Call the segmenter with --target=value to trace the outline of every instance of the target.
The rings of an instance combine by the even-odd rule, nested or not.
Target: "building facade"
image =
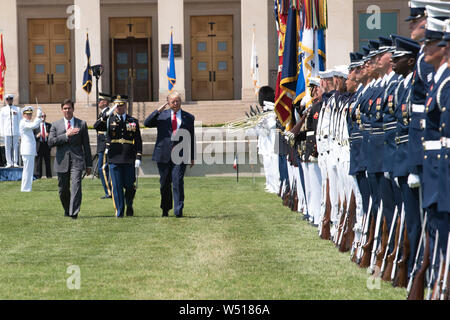
[[[175,50],[176,90],[182,93],[187,101],[206,101],[229,100],[250,101],[255,99],[250,70],[253,31],[258,55],[260,84],[274,87],[278,68],[277,39],[272,0],[2,0],[2,9],[0,13],[0,31],[3,35],[7,68],[6,75],[6,92],[15,94],[17,104],[33,104],[38,103],[53,104],[60,103],[65,97],[72,97],[78,106],[90,107],[95,101],[96,78],[94,76],[92,93],[88,96],[82,88],[84,70],[87,62],[85,47],[87,34],[89,38],[92,65],[103,64],[104,71],[98,82],[100,92],[114,94],[126,94],[130,92],[135,101],[159,101],[165,99],[168,89],[166,74],[168,45],[172,31]],[[327,67],[349,63],[348,53],[359,48],[368,38],[388,33],[397,33],[408,36],[408,24],[404,22],[409,12],[406,0],[328,0],[329,25],[326,36]],[[374,16],[381,19],[380,26]]]

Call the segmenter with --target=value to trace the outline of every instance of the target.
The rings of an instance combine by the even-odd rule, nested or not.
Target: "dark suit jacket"
[[[188,159],[194,160],[195,154],[195,144],[194,123],[195,117],[191,114],[182,110],[181,111],[181,124],[175,135],[175,140],[178,140],[178,136],[180,137],[179,141],[171,141],[172,135],[171,110],[167,109],[160,113],[156,110],[145,119],[144,124],[148,128],[157,127],[157,138],[152,158],[156,162],[168,163],[171,159],[171,154],[173,147],[180,143],[183,143],[184,138],[189,138],[190,148],[189,150],[190,154]],[[182,149],[179,156],[183,156],[183,151]],[[189,136],[184,136],[189,132]]]
[[[65,135],[66,131],[64,118],[54,122],[50,130],[49,141],[49,146],[52,147],[56,146],[56,155],[54,163],[54,168],[55,172],[62,173],[68,172],[69,168],[69,160],[72,160],[73,165],[81,170],[87,167],[92,167],[92,159],[87,125],[85,121],[79,119],[74,117],[74,128],[80,128],[79,133],[69,138]]]
[[[39,126],[40,127],[34,130],[33,130],[36,140],[36,149],[39,154],[39,152],[40,150],[42,145],[41,138],[36,137],[41,131],[41,127]],[[50,134],[51,127],[53,125],[49,124],[51,123],[45,122],[45,126],[46,132]],[[48,147],[48,143],[50,136],[51,135],[49,135],[47,139],[47,143],[44,144]],[[45,149],[45,146],[44,147]]]

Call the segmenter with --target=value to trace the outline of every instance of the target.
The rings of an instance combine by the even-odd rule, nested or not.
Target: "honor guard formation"
[[[449,238],[450,188],[450,127],[450,2],[411,0],[410,5],[410,38],[394,35],[373,39],[359,52],[350,53],[350,65],[337,67],[319,73],[319,77],[309,78],[310,96],[294,104],[295,124],[290,130],[277,123],[278,139],[275,147],[279,162],[278,191],[284,205],[303,214],[302,218],[316,228],[320,237],[332,241],[342,252],[350,252],[350,259],[362,268],[369,268],[371,274],[397,286],[407,288],[408,299],[448,299],[450,256]],[[267,192],[273,192],[273,176],[269,174],[265,164]],[[265,101],[265,106],[274,105]]]

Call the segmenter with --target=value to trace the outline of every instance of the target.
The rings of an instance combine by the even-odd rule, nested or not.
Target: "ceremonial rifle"
[[[354,239],[354,235],[353,228],[355,223],[356,215],[356,202],[355,197],[353,191],[351,194],[349,205],[347,209],[347,213],[346,220],[344,226],[344,230],[341,242],[339,245],[339,251],[341,252],[345,252],[349,251],[352,245]]]
[[[421,267],[415,276],[412,284],[411,289],[407,298],[409,300],[423,300],[424,296],[425,275],[430,263],[429,254],[430,256],[429,243],[429,235],[427,231],[425,241],[423,245],[424,249],[423,258],[421,263]],[[425,223],[425,218],[424,221]]]
[[[424,221],[422,225],[422,228],[418,246],[413,267],[413,268],[410,275],[409,280],[407,287],[407,289],[408,297],[411,290],[414,278],[416,274],[418,267],[419,259],[421,248],[424,244],[425,240],[425,231],[427,216],[427,212],[425,212]]]
[[[370,263],[369,269],[371,274],[372,274],[375,268],[376,262],[376,252],[378,248],[379,235],[382,218],[382,214],[383,204],[382,199],[379,206],[376,220],[375,231],[374,239],[372,249]]]
[[[299,202],[297,191],[297,181],[296,184],[294,191],[293,203],[293,207],[292,211],[297,212],[298,210],[298,200]]]
[[[339,207],[342,208],[339,216],[339,224],[338,226],[333,240],[336,246],[338,246],[340,242],[343,231],[343,228],[347,213],[346,206],[346,201],[345,199],[342,203],[342,206]]]
[[[406,222],[405,220],[405,225],[403,233],[404,233],[403,238],[403,244],[402,257],[397,263],[397,272],[394,278],[393,282],[393,286],[395,287],[399,286],[400,287],[406,287],[407,285],[407,264],[409,256],[410,248],[409,241],[407,233],[407,229]]]
[[[432,262],[431,267],[430,274],[427,285],[427,291],[426,300],[430,300],[431,298],[431,287],[432,285],[435,272],[438,243],[439,237],[438,239],[439,234],[438,230],[436,230],[435,241],[433,252]]]
[[[388,239],[389,233],[387,224],[386,219],[387,218],[383,217],[382,229],[381,234],[381,243],[379,249],[376,254],[376,266],[377,266],[381,269],[382,262],[385,255],[386,249],[388,245]]]
[[[396,223],[398,227],[397,219],[398,213],[397,207],[394,212],[394,216],[392,222],[388,238],[386,250],[385,249],[384,255],[381,266],[381,275],[383,275],[387,264],[387,258],[389,253],[391,240],[394,234],[395,228]],[[397,240],[394,241],[397,242]]]
[[[433,293],[431,297],[432,300],[438,300],[440,295],[440,291],[442,286],[441,280],[443,275],[444,257],[441,250],[440,251],[440,257],[439,270],[437,276],[437,278],[434,285]]]
[[[443,280],[442,288],[440,298],[440,300],[448,300],[448,277],[450,266],[450,231],[449,233],[447,242],[446,259]]]
[[[369,222],[371,215],[372,199],[370,196],[369,200],[369,204],[367,213],[364,215],[363,220],[363,232],[360,238],[357,248],[356,263],[359,264],[363,253],[363,246],[366,242],[368,232],[369,228]]]
[[[321,239],[329,240],[331,236],[330,231],[330,221],[331,207],[331,203],[329,193],[329,179],[327,179],[326,188],[326,197],[325,212],[321,222],[322,226],[320,229],[321,230],[320,235]]]
[[[391,280],[392,281],[394,280],[397,270],[397,263],[400,252],[400,248],[401,248],[403,242],[402,237],[404,227],[405,219],[405,213],[404,206],[403,204],[400,219],[400,223],[399,236],[397,246],[395,253],[395,257],[392,265]]]

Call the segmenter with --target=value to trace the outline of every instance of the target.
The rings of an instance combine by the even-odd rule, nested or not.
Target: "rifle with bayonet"
[[[405,223],[402,250],[402,255],[401,259],[397,262],[397,272],[393,280],[393,286],[396,287],[402,287],[406,288],[408,279],[407,278],[407,269],[408,269],[407,265],[409,257],[410,252],[410,248],[409,241],[407,233],[407,229],[406,220]]]
[[[439,238],[439,232],[440,231],[436,230],[434,247],[433,251],[432,262],[431,267],[430,274],[427,285],[427,291],[426,300],[430,300],[432,292],[431,293],[431,288],[435,275],[436,263],[437,253]]]
[[[399,235],[397,246],[395,252],[395,257],[392,263],[392,270],[390,279],[392,283],[394,283],[394,279],[398,270],[398,266],[397,263],[399,260],[400,251],[401,251],[404,239],[403,238],[405,226],[405,209],[403,204],[400,218],[400,222]]]
[[[372,198],[369,198],[369,202],[368,211],[364,214],[363,218],[363,222],[362,233],[360,237],[360,239],[357,245],[355,262],[359,265],[363,254],[363,246],[366,242],[369,231],[369,221],[371,216]]]
[[[449,277],[448,277],[450,266],[450,233],[449,231],[447,243],[446,258],[442,288],[440,298],[440,300],[449,300],[449,296],[448,291],[449,283],[448,285]]]
[[[345,199],[342,204],[342,208],[341,206],[339,206],[341,213],[340,211],[339,221],[333,242],[334,242],[336,247],[338,247],[341,240],[342,234],[344,230],[344,224],[347,216],[346,203],[347,203]]]
[[[424,296],[425,275],[430,263],[429,254],[430,256],[429,247],[429,235],[427,231],[425,240],[423,245],[424,249],[423,257],[420,269],[414,277],[409,294],[407,298],[409,300],[423,300]]]
[[[382,261],[380,271],[382,276],[385,274],[390,274],[392,270],[392,263],[390,263],[388,268],[388,257],[390,250],[390,246],[392,239],[392,237],[396,237],[394,243],[394,249],[395,247],[395,243],[397,243],[399,239],[395,236],[398,235],[398,227],[399,225],[397,219],[398,221],[398,212],[397,207],[394,212],[394,214],[387,242],[387,244]],[[387,281],[387,277],[383,280]]]
[[[329,192],[329,179],[327,179],[326,186],[326,198],[325,196],[326,201],[325,208],[325,212],[322,218],[320,232],[320,236],[322,239],[329,240],[331,237],[330,231],[331,211],[331,204]]]
[[[422,225],[422,228],[420,237],[416,253],[415,260],[409,279],[407,287],[407,299],[409,299],[410,293],[412,288],[414,277],[415,277],[418,270],[418,266],[421,249],[425,244],[423,243],[427,240],[425,238],[426,224],[427,216],[427,212],[425,212],[424,221]]]
[[[351,195],[349,205],[347,209],[347,215],[346,220],[344,226],[344,230],[342,238],[340,243],[339,244],[339,251],[342,252],[346,252],[350,250],[351,249],[354,238],[354,233],[353,228],[355,223],[356,217],[356,202],[354,193],[352,191]]]
[[[442,281],[444,269],[444,257],[441,250],[440,251],[440,257],[439,270],[437,276],[437,278],[434,285],[433,292],[431,298],[431,300],[438,300],[440,296],[440,292],[442,287]]]
[[[380,229],[383,216],[382,217],[383,203],[381,199],[377,215],[375,228],[374,237],[371,254],[370,263],[369,269],[371,274],[372,274],[375,269],[376,261],[376,255],[379,243],[377,242],[379,241]]]

